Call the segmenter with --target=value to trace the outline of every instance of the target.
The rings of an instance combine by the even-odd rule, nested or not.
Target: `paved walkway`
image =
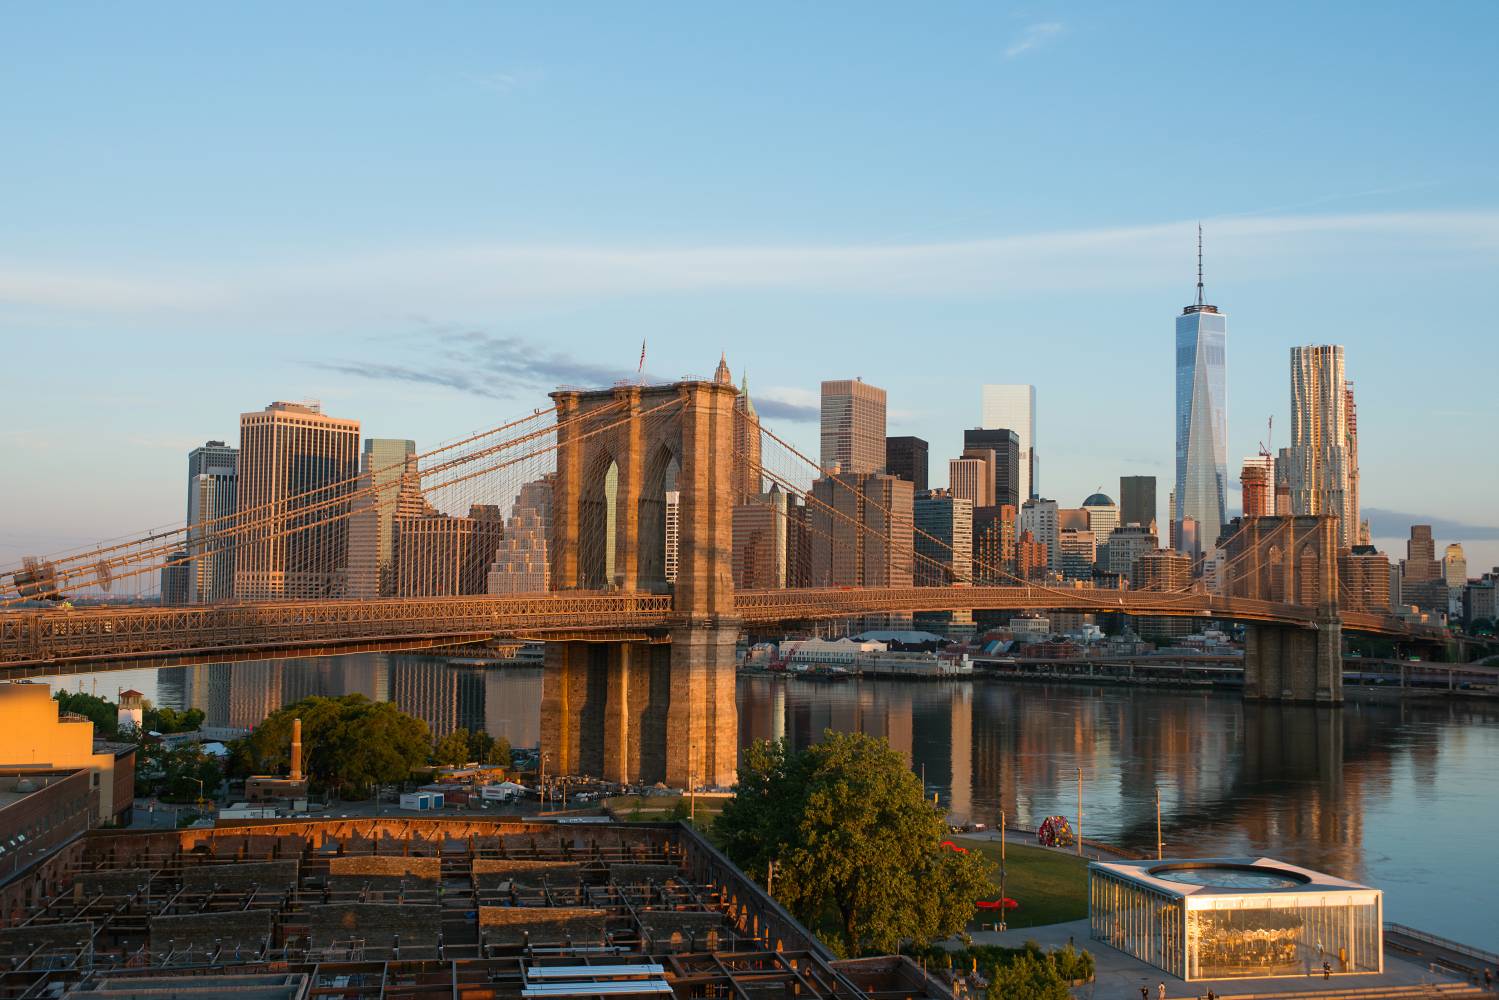
[[[1165,983],[1168,998],[1201,998],[1211,989],[1224,1000],[1243,1000],[1252,996],[1283,1000],[1298,998],[1365,998],[1369,1000],[1428,997],[1478,997],[1482,992],[1460,977],[1438,973],[1387,948],[1384,973],[1334,976],[1329,981],[1316,977],[1298,977],[1185,982],[1090,938],[1087,920],[1000,932],[973,932],[974,943],[1019,947],[1031,939],[1046,949],[1059,948],[1071,943],[1094,954],[1096,982],[1072,990],[1074,996],[1086,1000],[1140,1000],[1142,986],[1148,990],[1148,1000],[1157,999],[1159,984]]]

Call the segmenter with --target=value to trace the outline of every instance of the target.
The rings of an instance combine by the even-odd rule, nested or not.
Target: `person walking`
[[[1158,1000],[1166,1000],[1167,991],[1164,982],[1161,980],[1158,984],[1157,994],[1158,992]]]

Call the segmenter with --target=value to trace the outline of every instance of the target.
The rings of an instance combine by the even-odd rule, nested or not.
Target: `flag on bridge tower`
[[[643,370],[646,358],[646,341],[643,337],[637,372],[638,379],[643,380]]]

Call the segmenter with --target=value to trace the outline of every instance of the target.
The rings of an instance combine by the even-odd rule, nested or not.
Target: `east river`
[[[1499,940],[1499,703],[1424,700],[1352,701],[1340,710],[1246,706],[1233,694],[993,682],[810,681],[746,675],[738,681],[742,739],[783,738],[804,747],[829,729],[882,735],[903,752],[954,817],[995,825],[1002,806],[1012,823],[1032,829],[1047,815],[1077,816],[1078,768],[1082,770],[1084,836],[1151,852],[1156,842],[1155,794],[1160,793],[1166,856],[1270,856],[1364,882],[1386,891],[1385,918],[1487,948]],[[163,706],[203,708],[210,726],[252,727],[277,707],[307,696],[355,693],[394,701],[442,733],[460,725],[506,736],[517,747],[539,742],[540,669],[462,666],[416,656],[369,654],[341,658],[121,671],[52,680],[112,699],[121,688],[134,687]]]

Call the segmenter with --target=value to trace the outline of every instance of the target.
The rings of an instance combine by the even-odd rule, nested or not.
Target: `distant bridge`
[[[1341,632],[1345,629],[1419,641],[1440,641],[1442,633],[1384,615],[1341,611],[1334,521],[1326,517],[1253,518],[1229,539],[1218,594],[1191,580],[1178,589],[1104,589],[1022,579],[918,528],[890,485],[825,470],[764,426],[731,383],[723,362],[714,378],[552,393],[552,407],[380,469],[357,469],[358,428],[347,421],[327,422],[342,442],[304,458],[335,473],[330,481],[295,493],[293,477],[240,491],[234,512],[0,570],[0,679],[126,667],[433,648],[520,638],[547,640],[541,735],[556,771],[685,785],[732,785],[739,751],[734,691],[735,647],[744,628],[943,611],[1073,611],[1245,622],[1245,697],[1252,699],[1341,703]],[[809,586],[810,573],[777,589],[736,588],[737,517],[756,502],[769,509],[775,542],[819,554],[819,580],[858,586]],[[233,577],[207,604],[65,607],[63,595],[97,593],[132,579],[159,577],[207,585]],[[529,491],[546,494],[546,530],[527,538],[511,537],[499,508]],[[278,449],[306,439],[324,417],[304,408],[282,406],[252,419],[258,429],[286,423]],[[400,543],[387,579],[370,564],[378,517]],[[515,564],[487,580],[484,571],[507,550]]]

